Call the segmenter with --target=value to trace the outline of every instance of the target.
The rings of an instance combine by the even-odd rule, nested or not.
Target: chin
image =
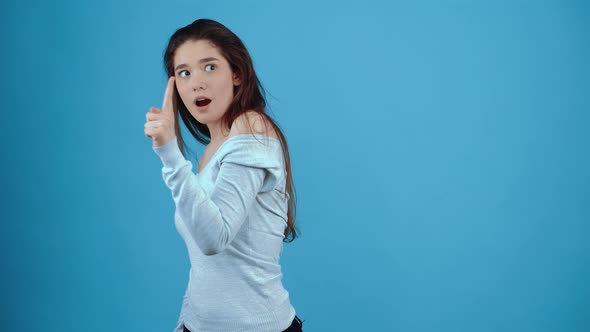
[[[198,113],[197,111],[189,110],[189,114],[190,113],[192,118],[196,120],[200,123],[203,124],[207,124],[208,120],[207,122],[206,117],[203,117],[203,115]]]
[[[195,119],[200,123],[205,125],[209,125],[210,123],[214,123],[220,120],[222,118],[217,119],[217,118],[212,117],[212,114],[205,114],[197,112],[195,113],[191,113],[194,119]]]
[[[199,123],[207,125],[209,122],[210,121],[206,121],[208,120],[202,116],[194,116],[193,114],[193,118],[199,122]]]

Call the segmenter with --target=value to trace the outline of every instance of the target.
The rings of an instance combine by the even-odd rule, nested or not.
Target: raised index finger
[[[171,76],[168,81],[164,96],[164,98],[162,107],[162,111],[165,112],[173,112],[174,93],[175,77]]]

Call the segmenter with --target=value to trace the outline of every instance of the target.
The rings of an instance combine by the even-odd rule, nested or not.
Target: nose
[[[206,89],[206,84],[204,80],[203,76],[197,74],[193,74],[195,75],[192,75],[191,84],[193,91],[202,90],[202,89]]]

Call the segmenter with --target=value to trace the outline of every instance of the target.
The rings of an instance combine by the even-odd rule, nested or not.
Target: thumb
[[[152,113],[161,113],[161,110],[160,109],[155,107],[151,107],[150,110]]]

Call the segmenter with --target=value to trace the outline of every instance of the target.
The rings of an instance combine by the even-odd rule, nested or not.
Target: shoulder
[[[244,134],[255,134],[273,137],[273,138],[278,139],[278,137],[273,125],[268,117],[255,111],[246,111],[237,117],[234,121],[230,130],[229,137]]]

